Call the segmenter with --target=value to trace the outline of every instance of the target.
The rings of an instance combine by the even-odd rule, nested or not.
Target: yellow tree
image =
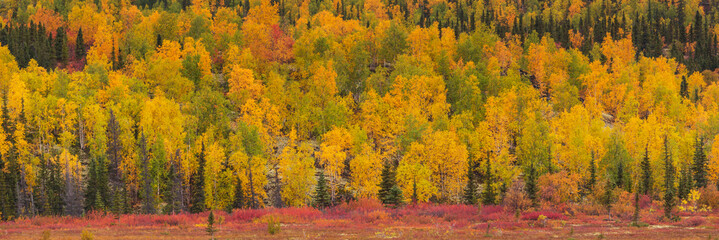
[[[283,177],[282,180],[283,185],[281,194],[284,202],[290,206],[304,206],[310,201],[312,194],[312,187],[315,183],[314,175],[315,171],[314,166],[315,159],[312,157],[314,149],[307,143],[302,143],[297,147],[293,142],[289,146],[285,147],[280,158],[279,170]]]
[[[229,88],[228,97],[238,106],[242,106],[249,99],[258,99],[258,97],[262,95],[264,87],[261,82],[257,79],[255,79],[252,70],[242,68],[238,65],[233,65],[232,70],[229,75],[228,82]]]
[[[226,179],[225,172],[222,164],[226,162],[225,151],[217,142],[215,142],[209,146],[206,151],[206,160],[204,168],[204,182],[205,204],[206,207],[213,210],[220,209],[225,209],[225,207],[232,203],[234,194],[232,194],[233,187],[225,183]]]
[[[345,166],[345,160],[349,157],[348,151],[352,144],[352,139],[348,130],[347,129],[336,126],[322,136],[322,143],[320,144],[319,161],[320,165],[324,168],[324,173],[329,180],[330,190],[330,194],[333,201],[341,181],[341,173]]]
[[[378,192],[380,188],[379,184],[382,180],[380,176],[382,171],[382,159],[369,145],[365,144],[362,148],[362,151],[350,161],[351,174],[352,178],[350,184],[351,188],[355,192],[355,196],[359,198],[376,198]]]

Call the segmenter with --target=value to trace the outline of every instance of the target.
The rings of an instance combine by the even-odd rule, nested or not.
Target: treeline
[[[715,74],[717,13],[679,2],[614,3],[609,1],[571,2],[549,1],[545,4],[496,1],[309,1],[307,5],[287,0],[239,1],[41,1],[17,4],[0,29],[0,92],[2,107],[0,138],[0,210],[4,219],[41,215],[79,215],[93,210],[120,213],[170,213],[219,209],[306,206],[326,207],[354,199],[373,198],[392,206],[415,202],[500,204],[517,207],[580,202],[607,203],[617,191],[640,193],[670,203],[685,197],[691,189],[710,189],[719,182],[719,74]]]

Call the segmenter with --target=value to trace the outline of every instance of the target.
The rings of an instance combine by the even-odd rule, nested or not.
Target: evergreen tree
[[[16,202],[15,195],[16,197],[15,187],[17,184],[17,174],[19,171],[14,152],[12,148],[10,150],[1,156],[3,160],[0,163],[0,211],[3,220],[10,220],[16,216]],[[10,133],[14,131],[11,123],[9,120],[7,104],[7,94],[3,95],[2,115],[0,119],[2,122],[2,127],[5,133]],[[14,138],[8,138],[9,144],[14,145]]]
[[[688,84],[686,80],[686,76],[682,76],[682,80],[680,86],[680,96],[684,97],[682,98],[687,98],[689,97],[688,92]]]
[[[386,162],[384,166],[381,176],[382,176],[382,180],[380,184],[380,189],[378,193],[378,197],[385,205],[389,205],[396,206],[401,203],[401,191],[397,186],[396,181],[396,174],[393,168],[393,164]],[[397,190],[400,190],[398,193]],[[399,197],[397,194],[399,193]]]
[[[120,169],[122,149],[122,144],[120,141],[120,127],[118,122],[112,109],[109,112],[109,117],[106,129],[106,136],[108,137],[107,148],[107,155],[109,162],[108,166],[109,190],[112,194],[110,201],[110,209],[117,214],[121,213],[124,208],[127,204],[124,197],[124,182]]]
[[[607,180],[606,184],[604,188],[604,192],[600,198],[600,201],[602,205],[604,205],[608,212],[609,218],[611,221],[611,207],[615,200],[614,191],[615,186],[613,182],[611,180]]]
[[[691,172],[688,165],[684,165],[681,170],[681,174],[680,179],[677,195],[679,199],[686,199],[689,193],[692,188],[693,184],[691,173]]]
[[[592,150],[591,154],[590,165],[589,167],[590,175],[589,181],[588,179],[586,188],[587,192],[591,192],[595,187],[596,183],[596,169],[595,154]]]
[[[706,187],[707,183],[707,158],[704,152],[704,142],[702,138],[697,138],[695,145],[694,158],[692,169],[694,174],[693,179],[695,182],[695,188],[701,188]]]
[[[146,214],[155,214],[155,201],[153,192],[152,187],[152,179],[150,165],[150,161],[148,157],[146,138],[142,132],[140,138],[138,142],[139,155],[141,167],[142,179],[142,186],[143,212]]]
[[[76,40],[75,55],[75,59],[78,60],[83,59],[85,56],[85,44],[84,42],[82,29],[80,28],[77,34]]]
[[[213,211],[210,211],[209,215],[208,216],[206,231],[211,237],[211,239],[215,240],[214,239],[214,234],[217,230],[214,226],[215,220]]]
[[[526,171],[525,182],[525,192],[526,190],[528,196],[531,200],[533,205],[537,206],[537,199],[538,185],[537,187],[538,174],[535,166],[534,163],[530,163],[528,171]]]
[[[651,189],[651,180],[652,176],[651,167],[648,154],[648,147],[645,147],[645,153],[643,158],[640,164],[641,170],[641,181],[639,190],[642,194],[647,195],[650,193]]]
[[[322,208],[329,207],[331,203],[330,202],[330,197],[326,180],[323,172],[321,171],[319,174],[318,181],[313,198],[314,206],[317,208]]]
[[[464,190],[464,195],[463,197],[466,204],[472,205],[477,203],[477,190],[476,177],[473,170],[472,171],[471,167],[468,169],[467,176],[467,184]],[[470,162],[470,166],[473,166],[471,163]]]
[[[482,204],[487,205],[491,205],[495,204],[497,194],[493,185],[492,184],[494,180],[494,176],[491,169],[491,162],[488,158],[485,165],[486,166],[485,177],[485,185],[484,190],[482,194]]]
[[[54,43],[55,52],[56,56],[56,61],[62,65],[66,65],[68,60],[67,34],[64,28],[65,27],[59,27],[56,31],[56,35]]]
[[[192,176],[190,184],[191,184],[190,188],[191,194],[190,198],[191,200],[190,212],[195,213],[199,213],[205,211],[204,186],[204,177],[205,155],[205,148],[204,143],[202,143],[201,150],[198,157],[198,168],[196,172]]]
[[[675,204],[674,174],[674,169],[670,152],[668,140],[666,136],[664,138],[664,150],[665,172],[665,176],[664,178],[665,182],[664,205],[664,214],[667,219],[672,219],[672,211]]]
[[[107,167],[104,156],[93,156],[90,161],[87,176],[87,187],[85,191],[85,209],[88,211],[94,210],[103,211],[109,206],[109,196],[107,172]]]
[[[235,195],[235,197],[232,205],[237,209],[241,209],[245,207],[245,202],[244,195],[243,191],[242,184],[241,180],[238,180],[237,184],[235,186],[235,191],[234,189]]]

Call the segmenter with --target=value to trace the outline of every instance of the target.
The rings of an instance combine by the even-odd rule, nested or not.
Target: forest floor
[[[641,212],[641,227],[632,226],[631,211],[619,209],[610,220],[607,214],[586,214],[565,209],[564,213],[554,210],[527,211],[521,214],[511,213],[500,206],[487,206],[482,208],[464,205],[422,205],[391,209],[365,202],[352,205],[346,205],[321,211],[311,208],[299,208],[236,210],[231,213],[216,212],[217,219],[215,239],[654,239],[719,239],[719,212],[687,213],[678,211],[679,221],[664,221],[660,210],[651,206]],[[41,217],[21,219],[0,223],[0,239],[79,239],[83,231],[91,233],[95,239],[211,239],[206,231],[207,213],[194,214],[156,215],[127,215],[117,216],[102,214],[89,214],[83,217]],[[279,222],[279,232],[271,235],[268,230],[268,222]]]

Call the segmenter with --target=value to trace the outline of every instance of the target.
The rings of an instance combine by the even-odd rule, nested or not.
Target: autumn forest
[[[555,218],[545,213],[530,219],[571,219],[578,213],[612,218],[612,211],[626,208],[626,220],[640,225],[643,215],[656,213],[655,221],[671,224],[701,213],[710,220],[719,203],[719,3],[714,0],[257,0],[13,0],[0,2],[0,219],[10,222],[47,216],[166,214],[200,214],[268,209],[314,209],[322,214],[358,203],[377,203],[389,212],[414,206],[473,206],[481,212],[491,205],[511,217],[550,209],[560,215]]]

